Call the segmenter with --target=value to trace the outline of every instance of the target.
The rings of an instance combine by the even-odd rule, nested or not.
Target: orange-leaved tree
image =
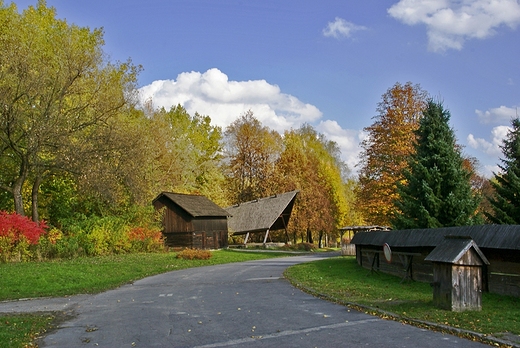
[[[359,174],[359,186],[357,194],[357,204],[363,215],[366,222],[370,224],[389,225],[390,217],[394,202],[398,195],[396,183],[404,179],[400,171],[407,166],[407,158],[413,151],[413,146],[415,139],[414,131],[418,128],[419,121],[425,108],[428,95],[418,84],[406,83],[405,85],[397,83],[384,94],[377,108],[378,115],[373,118],[375,122],[370,126],[363,129],[368,135],[361,145],[362,149],[360,164],[361,168]]]

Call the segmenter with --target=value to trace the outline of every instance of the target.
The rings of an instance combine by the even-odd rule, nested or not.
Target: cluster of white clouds
[[[408,25],[424,24],[427,28],[428,44],[429,49],[433,51],[444,51],[448,49],[462,50],[464,42],[469,39],[485,39],[495,34],[496,29],[504,25],[514,29],[520,22],[520,3],[516,0],[401,0],[389,8],[388,12],[390,16]]]
[[[178,75],[176,79],[170,80],[158,80],[139,89],[142,103],[151,99],[153,107],[159,108],[163,107],[168,110],[173,106],[180,104],[192,115],[196,112],[202,115],[210,116],[213,124],[225,128],[235,120],[249,110],[253,112],[254,116],[266,126],[283,134],[285,130],[296,129],[305,123],[313,125],[316,129],[330,140],[336,141],[340,147],[344,161],[352,170],[358,161],[359,143],[363,135],[360,131],[344,129],[335,121],[327,120],[322,120],[322,112],[315,106],[301,101],[292,95],[282,93],[278,86],[270,84],[264,80],[236,81],[230,81],[227,75],[214,67],[203,73],[197,72],[185,72]]]
[[[503,141],[511,129],[511,123],[512,119],[518,117],[518,110],[515,108],[511,108],[504,106],[490,109],[486,111],[475,110],[481,124],[492,124],[496,125],[491,130],[491,134],[490,139],[479,138],[474,136],[473,134],[469,134],[466,140],[469,147],[482,152],[488,156],[496,158],[501,158],[503,155],[501,147],[503,145]],[[484,169],[484,174],[488,176],[493,172],[498,172],[498,165],[493,166],[486,166]]]

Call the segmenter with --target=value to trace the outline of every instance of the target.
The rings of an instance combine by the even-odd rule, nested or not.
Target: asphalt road
[[[321,255],[309,255],[197,268],[171,272],[147,278],[111,291],[92,296],[84,295],[65,298],[9,302],[0,304],[0,312],[41,311],[64,311],[74,313],[75,317],[63,323],[60,328],[43,339],[42,347],[265,347],[486,347],[486,345],[457,337],[378,318],[316,298],[292,287],[282,276],[284,269],[297,263],[319,259]]]

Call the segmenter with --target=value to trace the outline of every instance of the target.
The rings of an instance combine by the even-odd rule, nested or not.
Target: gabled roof
[[[231,216],[228,221],[228,227],[231,234],[245,234],[249,232],[265,232],[268,230],[275,230],[284,229],[289,221],[296,196],[299,191],[293,191],[280,194],[243,203],[225,208]]]
[[[161,192],[153,201],[154,205],[156,201],[160,200],[164,202],[164,198],[170,201],[184,210],[193,217],[226,217],[230,214],[203,195],[193,195],[176,193],[166,192]]]
[[[489,264],[489,262],[477,245],[470,237],[463,237],[447,236],[442,243],[435,247],[429,255],[424,259],[427,261],[447,263],[456,263],[472,248],[480,258],[484,264]]]
[[[456,236],[470,236],[480,248],[507,249],[516,250],[520,250],[520,225],[475,225],[473,226],[450,227],[423,229],[397,230],[385,232],[381,231],[356,233],[351,242],[353,244],[377,246],[383,246],[384,243],[388,243],[392,247],[435,247],[443,241],[445,236],[451,235]]]

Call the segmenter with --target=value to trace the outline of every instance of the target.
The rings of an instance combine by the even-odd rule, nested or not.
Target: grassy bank
[[[251,253],[226,250],[212,251],[212,257],[207,260],[189,260],[177,259],[175,253],[128,254],[94,257],[86,257],[69,260],[57,260],[46,262],[36,262],[5,264],[0,264],[0,301],[24,298],[45,297],[51,296],[55,297],[69,295],[101,292],[145,277],[170,271],[188,268],[285,256],[290,254],[261,252]]]
[[[44,297],[50,297],[101,292],[145,277],[170,271],[188,268],[285,256],[290,254],[262,252],[244,252],[224,250],[212,251],[212,257],[207,260],[189,260],[177,259],[175,253],[130,254],[109,256],[80,258],[69,260],[57,260],[46,262],[36,262],[5,264],[0,264],[0,301],[25,298]],[[9,347],[23,347],[32,346],[35,339],[50,329],[57,318],[52,314],[0,315],[0,348]]]
[[[433,292],[429,284],[417,282],[407,282],[401,283],[401,278],[381,273],[372,273],[368,270],[358,266],[354,257],[339,257],[315,262],[302,264],[291,267],[285,273],[286,277],[295,285],[313,293],[322,295],[341,303],[359,304],[376,310],[365,310],[374,314],[378,311],[381,316],[385,316],[384,311],[394,313],[402,320],[413,319],[431,322],[480,333],[500,337],[506,332],[520,335],[520,299],[517,298],[484,293],[482,311],[474,311],[458,313],[439,309],[433,306]]]

